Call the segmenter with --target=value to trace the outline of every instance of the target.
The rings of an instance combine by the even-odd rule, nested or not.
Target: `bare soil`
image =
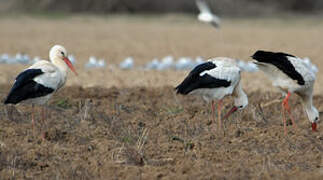
[[[267,104],[273,100],[279,100],[280,94],[256,91],[248,93],[250,103],[247,108],[237,113],[225,121],[223,131],[217,129],[217,123],[212,122],[210,106],[198,97],[176,95],[171,86],[150,88],[144,87],[120,88],[115,87],[107,88],[100,87],[84,88],[77,86],[62,88],[53,98],[46,109],[48,113],[47,119],[43,124],[39,112],[41,108],[36,107],[36,128],[32,130],[31,117],[31,107],[22,105],[16,107],[0,105],[1,120],[0,139],[0,179],[323,179],[323,132],[319,126],[319,132],[313,133],[297,96],[292,96],[290,103],[298,126],[295,130],[288,122],[288,136],[284,135],[281,121],[280,106],[279,102]],[[315,103],[319,110],[323,108],[323,96],[314,96]],[[223,114],[232,106],[232,99],[226,97],[223,108]],[[10,85],[1,85],[1,100],[9,90]],[[41,137],[41,131],[45,133],[45,141]]]

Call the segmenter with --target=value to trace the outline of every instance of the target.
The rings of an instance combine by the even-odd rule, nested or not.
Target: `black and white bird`
[[[77,76],[77,74],[72,64],[68,58],[67,50],[62,46],[56,45],[51,48],[49,54],[50,62],[46,60],[41,60],[37,62],[19,74],[16,78],[15,82],[8,95],[4,103],[5,104],[14,104],[23,103],[32,105],[32,124],[34,128],[34,105],[42,105],[46,104],[53,94],[65,84],[69,67]],[[45,117],[44,109],[42,108],[43,121]]]
[[[205,1],[206,0],[196,0],[196,4],[200,12],[198,16],[198,20],[207,23],[209,23],[215,27],[218,28],[220,27],[220,22],[221,22],[219,17],[212,13],[209,7]]]
[[[285,134],[287,133],[286,124],[285,110],[286,110],[294,125],[295,128],[296,126],[294,119],[291,113],[289,105],[288,100],[292,93],[298,94],[301,98],[305,112],[306,112],[309,120],[312,124],[312,130],[316,132],[317,124],[319,120],[319,112],[314,106],[312,101],[313,97],[313,87],[315,82],[316,76],[315,66],[307,61],[293,55],[288,54],[280,52],[272,52],[259,50],[251,57],[256,60],[254,62],[258,67],[261,70],[265,73],[272,82],[274,86],[279,88],[286,96],[282,103],[283,121]]]
[[[185,95],[190,94],[194,94],[201,95],[206,102],[212,101],[212,115],[214,121],[215,101],[216,99],[218,102],[218,127],[221,128],[222,127],[221,116],[221,112],[222,100],[225,96],[230,95],[234,96],[234,106],[224,117],[225,120],[231,114],[239,109],[245,108],[248,104],[248,98],[246,94],[243,90],[240,82],[241,76],[240,77],[241,70],[237,63],[234,59],[223,57],[218,57],[216,58],[210,59],[206,62],[195,67],[184,80],[182,83],[175,88],[177,93]]]

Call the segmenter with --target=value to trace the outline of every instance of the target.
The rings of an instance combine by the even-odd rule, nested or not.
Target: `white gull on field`
[[[0,63],[7,63],[9,61],[10,57],[9,55],[5,53],[6,54],[2,54],[0,58]]]
[[[126,59],[119,64],[119,67],[122,69],[132,69],[134,66],[134,59],[131,57],[127,57]]]
[[[194,63],[191,58],[187,57],[180,57],[176,63],[175,65],[175,69],[178,70],[189,70],[193,68],[195,64]]]
[[[102,68],[106,66],[106,63],[104,59],[100,59],[99,61],[98,59],[97,66],[97,67]]]
[[[148,70],[154,70],[158,69],[158,68],[160,64],[160,63],[157,58],[155,58],[150,62],[149,62],[145,65],[145,69]]]
[[[93,68],[97,67],[97,60],[95,56],[90,56],[88,61],[85,65],[85,68]]]
[[[38,56],[35,56],[31,62],[30,60],[30,64],[34,64],[41,60],[42,59]]]
[[[165,57],[161,60],[161,62],[158,67],[158,70],[164,70],[169,69],[173,67],[174,59],[174,57],[170,55]]]
[[[68,55],[68,58],[74,66],[76,64],[76,60],[73,54],[69,54],[71,55]]]

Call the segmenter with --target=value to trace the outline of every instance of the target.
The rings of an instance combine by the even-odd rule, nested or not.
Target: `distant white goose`
[[[259,50],[251,57],[256,60],[254,63],[265,73],[272,82],[274,86],[279,88],[286,96],[282,103],[283,121],[285,134],[287,134],[286,123],[285,110],[287,111],[289,116],[293,123],[294,127],[296,127],[296,125],[289,106],[288,101],[292,93],[296,93],[301,97],[304,109],[307,114],[309,120],[312,124],[312,130],[316,131],[317,127],[317,123],[319,120],[319,112],[314,106],[312,102],[313,96],[313,87],[315,82],[317,69],[312,67],[316,67],[310,63],[309,59],[304,61],[304,60],[295,56],[288,54],[280,52],[272,52]]]
[[[209,7],[205,1],[206,0],[196,0],[196,3],[198,8],[200,12],[198,16],[198,20],[203,21],[201,22],[209,23],[215,27],[218,28],[220,27],[220,22],[221,22],[219,17],[212,13]]]

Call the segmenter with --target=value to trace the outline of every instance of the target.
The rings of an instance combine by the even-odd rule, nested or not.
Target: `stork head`
[[[68,58],[68,55],[66,50],[63,46],[59,45],[56,45],[52,47],[49,53],[50,60],[53,62],[54,60],[58,59],[65,62],[66,65],[77,75],[77,74],[71,62]]]
[[[246,94],[242,91],[241,91],[238,96],[234,99],[234,105],[229,112],[225,115],[223,119],[226,119],[227,118],[232,114],[238,110],[244,109],[248,104],[248,98]]]
[[[305,109],[308,116],[309,120],[312,124],[312,129],[313,131],[317,131],[317,124],[319,120],[319,113],[317,109],[313,106],[311,108],[307,109]]]

